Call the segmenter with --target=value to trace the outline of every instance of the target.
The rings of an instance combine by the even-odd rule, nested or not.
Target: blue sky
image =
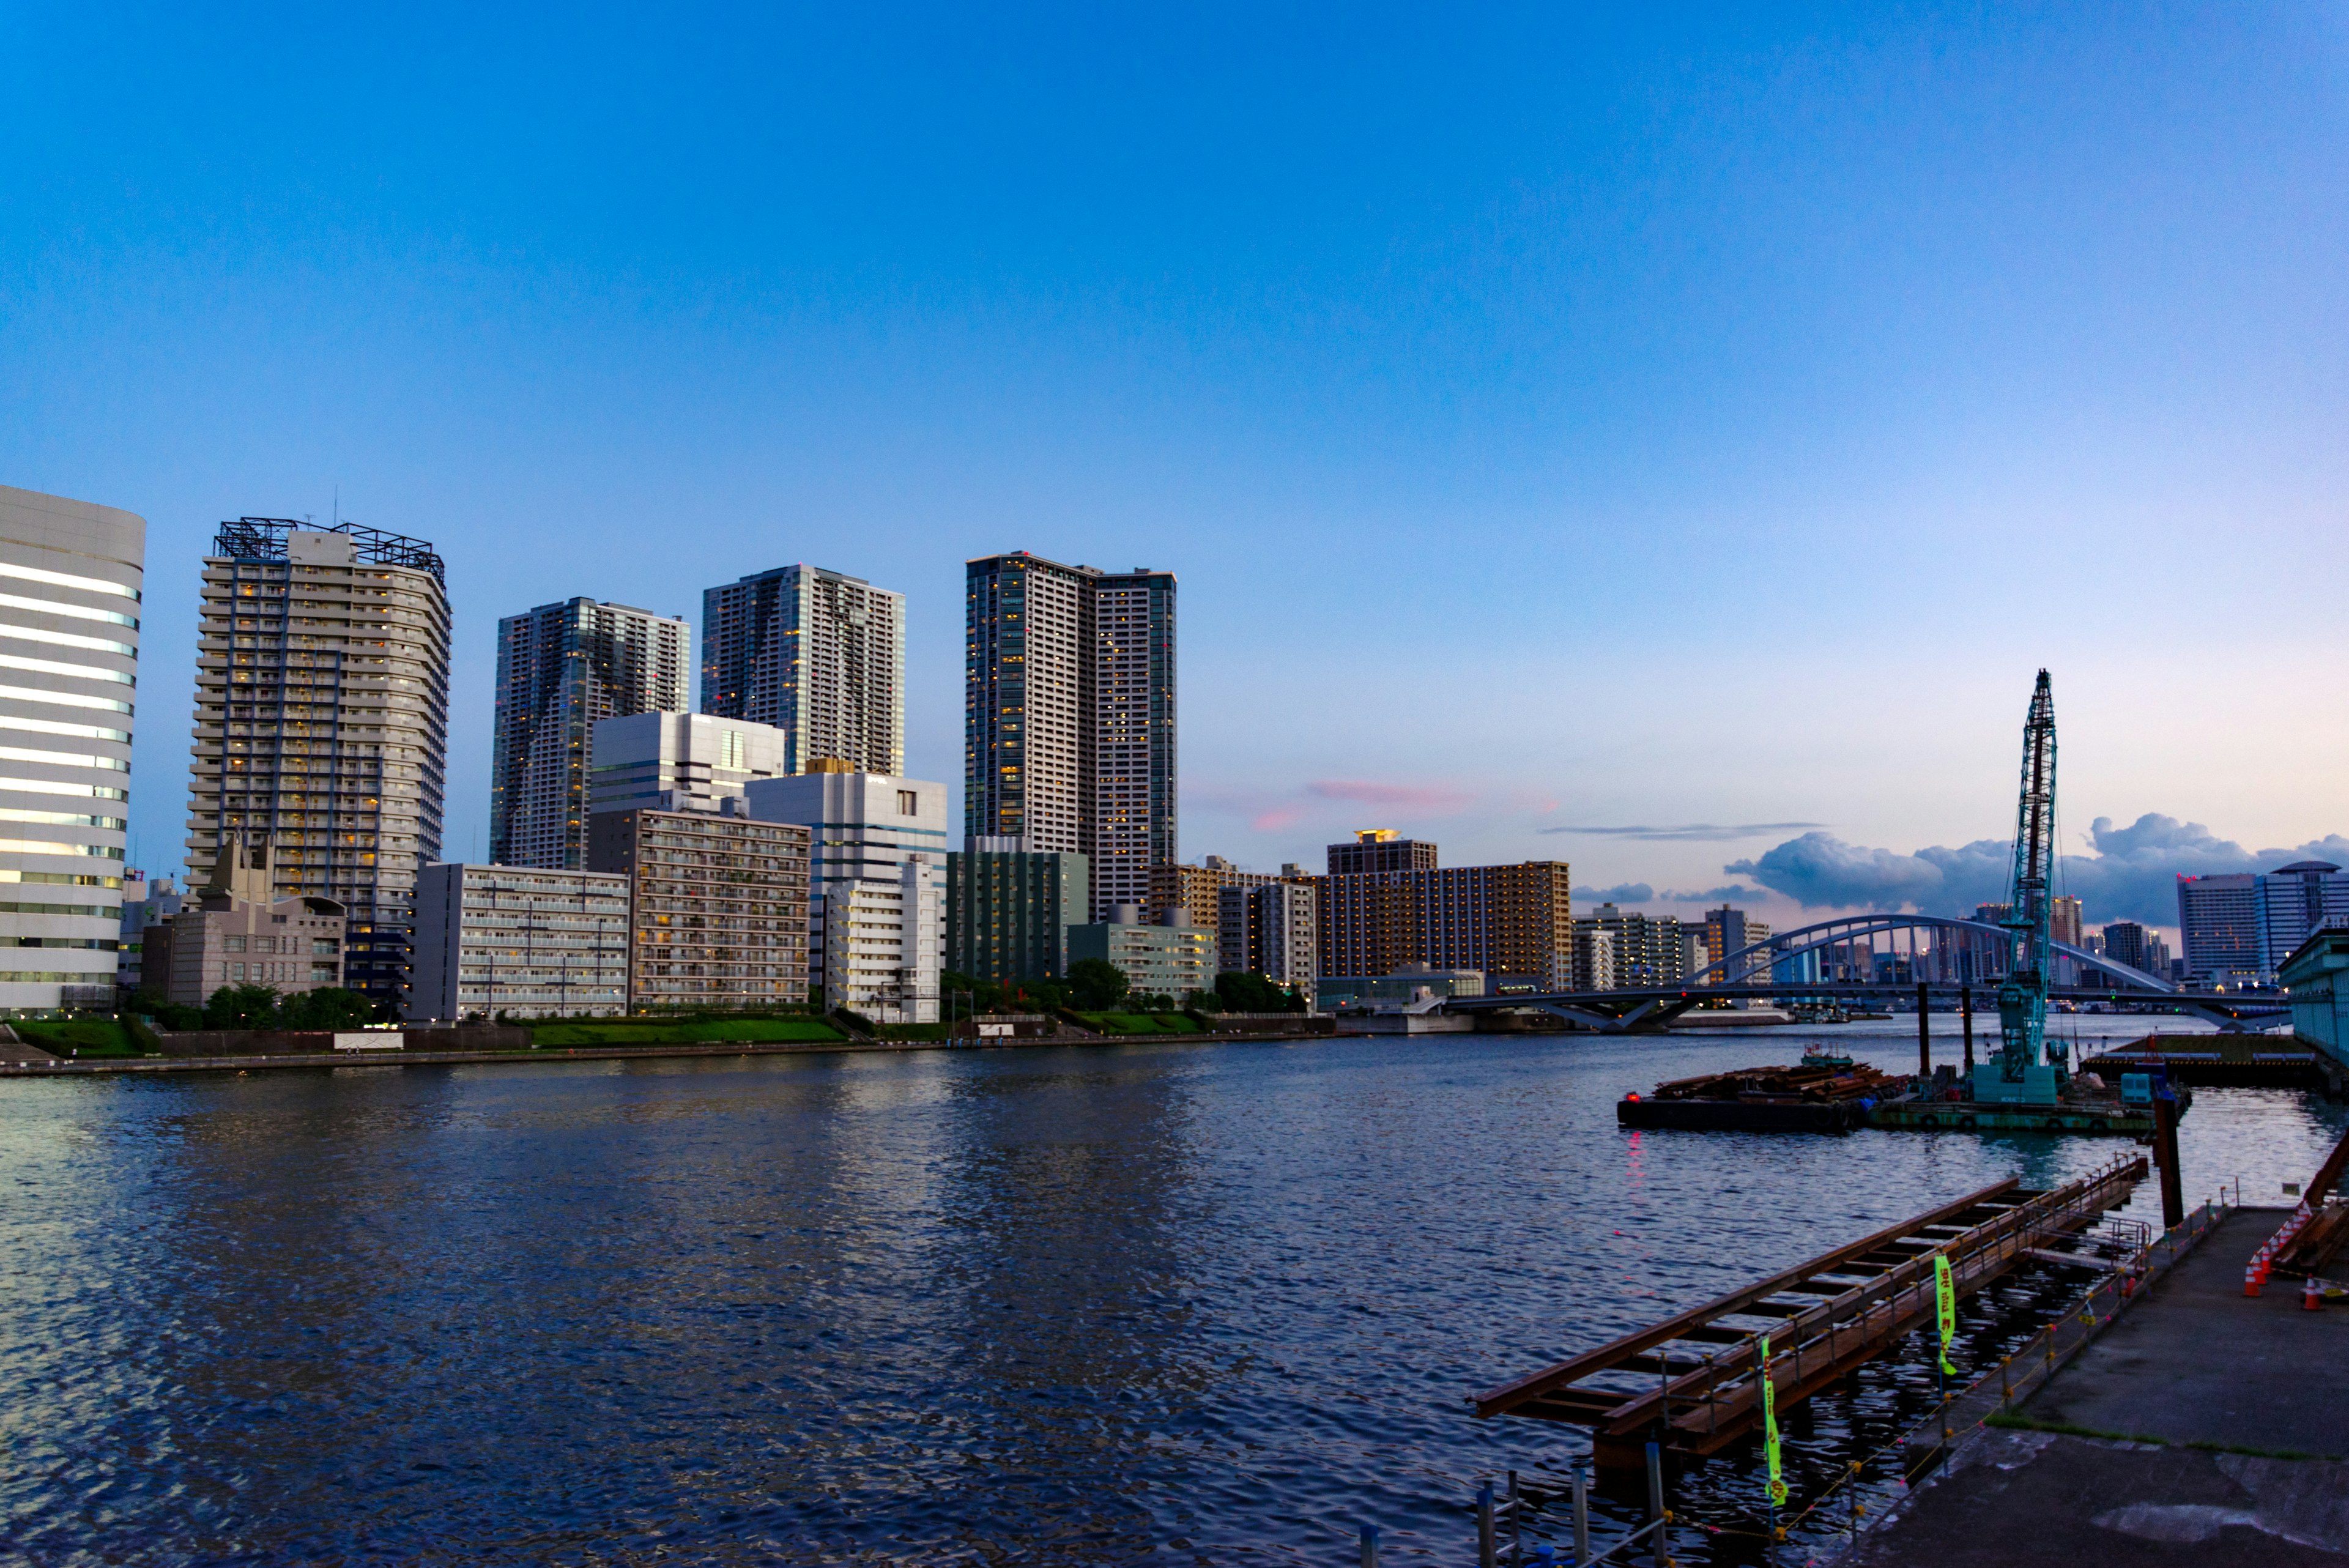
[[[2093,822],[2176,821],[2126,846],[2195,870],[2349,831],[2339,680],[2349,385],[2349,26],[2340,6],[1825,6],[1284,10],[1260,5],[1113,16],[1098,9],[408,10],[388,20],[302,10],[0,8],[0,481],[136,509],[152,526],[135,829],[150,865],[177,858],[197,561],[219,517],[329,512],[435,540],[449,559],[459,641],[448,850],[485,839],[492,636],[497,616],[577,593],[696,614],[704,586],[794,559],[860,574],[911,595],[909,754],[917,774],[960,780],[960,562],[1001,548],[1182,574],[1183,849],[1270,867],[1364,825],[1437,838],[1449,863],[1562,856],[1586,888],[1754,887],[1782,920],[1804,899],[1958,898],[1898,862],[2006,836],[2032,673],[2055,670],[2068,849],[2102,860]],[[2162,883],[2086,868],[2110,915],[2146,914]]]

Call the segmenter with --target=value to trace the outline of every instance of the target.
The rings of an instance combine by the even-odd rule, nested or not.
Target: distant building
[[[489,852],[492,863],[580,870],[585,864],[592,732],[600,720],[650,711],[681,712],[688,707],[689,631],[684,619],[575,597],[502,618],[499,623]]]
[[[756,574],[704,592],[701,709],[706,714],[771,725],[782,732],[782,775],[804,773],[819,756],[843,760],[860,771],[891,777],[904,773],[905,596],[834,571],[795,564]]]
[[[141,872],[127,873],[119,921],[116,981],[118,991],[125,997],[137,997],[147,986],[143,954],[151,931],[160,948],[168,948],[169,929],[159,929],[180,912],[186,899],[169,877],[148,880]],[[167,975],[169,960],[166,952],[157,974]]]
[[[2182,951],[2191,980],[2202,985],[2232,987],[2258,983],[2271,971],[2265,958],[2259,878],[2247,873],[2178,877],[2178,894]]]
[[[2349,926],[2331,924],[2318,927],[2279,964],[2280,981],[2289,990],[2294,1037],[2331,1054],[2338,1064],[2349,1065]]]
[[[1572,927],[1568,867],[1562,862],[1528,862],[1516,865],[1375,872],[1327,877],[1319,880],[1320,974],[1325,977],[1381,977],[1415,962],[1439,969],[1479,971],[1494,988],[1528,986],[1547,991],[1567,990],[1572,980]]]
[[[2012,918],[2013,905],[2004,903],[1985,903],[1977,905],[1972,917],[1978,922],[1986,924],[2002,925]]]
[[[761,821],[795,823],[811,830],[809,900],[811,983],[823,986],[826,1006],[849,1008],[885,1023],[934,1023],[939,1016],[939,981],[945,947],[947,786],[942,783],[854,771],[843,760],[817,757],[807,774],[753,782],[747,788],[749,813]]]
[[[978,980],[999,984],[1064,978],[1067,971],[1068,928],[1087,923],[1090,880],[1085,857],[1071,853],[1040,853],[975,847],[947,855],[945,969]]]
[[[600,812],[591,817],[590,869],[626,877],[629,898],[629,1010],[633,1012],[751,1008],[805,1003],[809,996],[808,900],[809,829],[796,825],[753,821],[736,814],[640,810]]]
[[[731,799],[740,808],[750,782],[788,774],[786,735],[778,728],[756,722],[701,714],[647,712],[598,722],[593,729],[589,801],[590,813],[642,809],[717,813]]]
[[[2349,877],[2333,863],[2311,860],[2290,864],[2258,877],[2261,931],[2266,973],[2280,972],[2284,961],[2315,931],[2331,920],[2349,920]]]
[[[1281,882],[1311,883],[1315,878],[1294,863],[1284,864],[1278,873],[1247,872],[1220,857],[1208,854],[1198,865],[1171,864],[1152,868],[1149,899],[1142,906],[1147,914],[1162,913],[1165,909],[1180,907],[1205,918],[1207,912],[1219,909],[1221,894],[1229,889],[1252,889]]]
[[[1433,1000],[1489,995],[1486,976],[1474,970],[1437,970],[1422,963],[1406,966],[1389,975],[1373,977],[1324,977],[1316,983],[1315,1011],[1394,1011]]]
[[[1143,924],[1138,907],[1128,904],[1115,907],[1112,920],[1071,927],[1068,935],[1071,965],[1091,959],[1104,960],[1123,971],[1134,993],[1171,996],[1178,1003],[1200,992],[1211,991],[1219,967],[1215,931],[1191,923],[1188,910],[1170,909],[1164,924]]]
[[[2056,896],[2050,900],[2049,919],[2051,940],[2076,947],[2080,944],[2084,929],[2082,902],[2076,897]]]
[[[1268,879],[1255,886],[1226,887],[1217,893],[1218,961],[1223,971],[1252,972],[1274,983],[1295,989],[1310,1000],[1320,955],[1318,931],[1319,895],[1311,880]]]
[[[264,985],[285,996],[345,984],[346,911],[337,901],[314,896],[275,897],[276,870],[273,847],[233,840],[212,862],[211,881],[168,923],[170,955],[162,994],[171,1002],[197,1007],[222,986]]]
[[[1735,956],[1744,950],[1769,941],[1771,931],[1769,925],[1729,905],[1707,911],[1704,921],[1706,945],[1710,954],[1708,981],[1719,984],[1767,984],[1772,977],[1771,962],[1766,953],[1750,955],[1742,961]]]
[[[1575,921],[1575,930],[1607,934],[1611,950],[1611,988],[1671,986],[1702,967],[1689,963],[1687,932],[1676,917],[1622,910],[1608,901]]]
[[[1327,849],[1327,871],[1330,876],[1432,869],[1438,867],[1438,846],[1434,842],[1402,839],[1392,829],[1357,829],[1352,842],[1330,845]]]
[[[1019,840],[1022,850],[1085,854],[1094,885],[1089,901],[1093,920],[1103,923],[1116,904],[1151,901],[1153,869],[1177,862],[1175,576],[1141,566],[1127,574],[1061,565],[1024,552],[1012,552],[967,562],[966,835]]]
[[[1598,992],[1617,989],[1617,972],[1614,933],[1593,921],[1576,920],[1574,931],[1572,990],[1578,992]]]
[[[626,1012],[630,931],[627,877],[619,874],[440,862],[426,867],[418,883],[415,980],[405,1012],[406,1018],[455,1021],[470,1017],[532,1019],[621,1015]]]
[[[39,1015],[67,1007],[111,1008],[118,979],[131,744],[140,632],[146,521],[126,511],[0,485],[0,637],[7,659],[0,674],[0,743],[6,760],[0,795],[0,880],[9,884],[0,909],[0,940],[12,961],[0,971],[0,1016]]]

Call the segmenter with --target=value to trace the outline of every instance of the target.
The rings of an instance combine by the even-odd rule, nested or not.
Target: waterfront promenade
[[[2349,1563],[2349,1310],[2302,1311],[2298,1283],[2274,1280],[2260,1299],[2242,1296],[2243,1262],[2289,1211],[2239,1210],[2019,1408],[2019,1425],[1982,1429],[1955,1449],[1948,1469],[1920,1482],[1881,1527],[1863,1536],[1848,1560],[1857,1568],[1883,1568],[1930,1562],[1950,1568],[2113,1563],[2276,1568]]]

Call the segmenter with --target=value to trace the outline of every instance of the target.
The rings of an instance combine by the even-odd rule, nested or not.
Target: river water
[[[1585,1446],[1578,1430],[1469,1416],[1467,1395],[2003,1176],[2049,1186],[2130,1147],[2115,1140],[1963,1134],[1769,1137],[1619,1132],[1612,1103],[1664,1077],[1793,1056],[1815,1039],[1892,1068],[1915,1063],[1913,1022],[1655,1038],[1495,1036],[258,1074],[0,1083],[0,1550],[33,1563],[1352,1563],[1357,1523],[1380,1524],[1389,1562],[1473,1562],[1469,1501],[1479,1478],[1510,1466],[1557,1468]],[[2300,1094],[2203,1090],[2182,1130],[2189,1199],[2239,1178],[2255,1204],[2307,1178],[2349,1113]],[[1918,1414],[1915,1363],[1792,1420],[1798,1493],[1849,1444]],[[1750,1452],[1675,1482],[1682,1509],[1727,1531],[1752,1520]],[[1985,1345],[2061,1310],[2060,1282],[2020,1280],[1973,1334]],[[1689,1543],[1692,1561],[1750,1561],[1734,1533]],[[2127,1038],[2145,1020],[2064,1020],[2067,1033]]]

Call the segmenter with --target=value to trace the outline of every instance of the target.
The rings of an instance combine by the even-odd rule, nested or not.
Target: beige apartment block
[[[212,881],[161,930],[169,933],[168,970],[155,987],[171,1002],[197,1007],[222,986],[262,985],[285,995],[342,985],[346,919],[341,905],[331,899],[309,896],[274,897],[273,855],[266,844],[256,849],[234,841],[214,865]]]

